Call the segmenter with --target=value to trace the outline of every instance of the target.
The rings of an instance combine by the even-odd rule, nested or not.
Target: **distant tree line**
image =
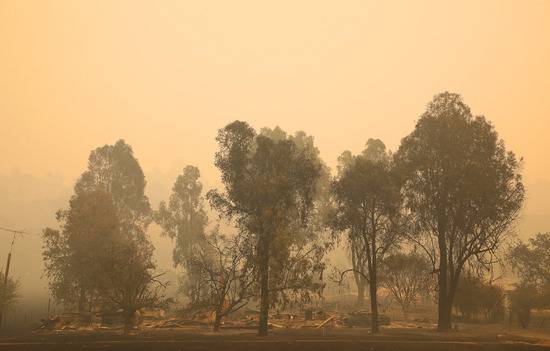
[[[451,329],[453,305],[458,307],[464,316],[482,310],[470,311],[462,296],[471,281],[484,288],[475,293],[483,295],[493,288],[479,280],[502,258],[503,244],[508,241],[524,200],[520,163],[499,137],[493,125],[482,116],[474,116],[459,95],[446,92],[434,97],[410,134],[404,138],[396,152],[389,151],[380,139],[368,139],[364,150],[357,155],[345,150],[339,157],[337,171],[334,175],[322,160],[312,137],[301,131],[291,135],[279,128],[255,130],[244,121],[232,122],[218,131],[214,163],[220,172],[222,188],[203,192],[199,169],[188,165],[175,181],[170,198],[153,211],[146,196],[144,175],[129,145],[122,141],[92,151],[87,169],[78,180],[68,208],[57,213],[59,229],[45,229],[43,254],[52,292],[57,299],[85,314],[95,310],[122,310],[127,330],[133,326],[135,312],[144,307],[161,306],[167,302],[163,294],[164,284],[153,260],[153,247],[146,232],[151,221],[159,223],[163,234],[174,241],[173,263],[185,270],[182,290],[187,298],[189,309],[206,309],[214,312],[214,329],[219,330],[224,317],[254,301],[259,303],[259,335],[267,335],[270,309],[308,302],[325,288],[321,278],[326,268],[325,255],[341,240],[347,244],[353,266],[339,273],[353,275],[358,291],[358,304],[362,304],[368,287],[373,333],[379,332],[377,293],[380,287],[387,289],[406,315],[420,294],[435,292],[438,305],[438,329]],[[521,285],[543,289],[542,278],[549,280],[526,258],[541,245],[537,240],[529,245],[518,244],[513,254],[515,267],[531,274]],[[490,306],[483,306],[483,314],[498,313]],[[548,267],[547,256],[541,255],[541,267]]]

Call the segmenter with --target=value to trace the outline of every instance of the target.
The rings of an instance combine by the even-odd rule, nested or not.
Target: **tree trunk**
[[[452,304],[449,300],[448,277],[448,270],[449,270],[447,258],[446,226],[444,216],[440,216],[438,223],[438,236],[439,256],[438,293],[438,331],[446,331],[451,330],[451,312]]]
[[[78,313],[80,322],[83,324],[88,323],[92,320],[90,318],[91,316],[92,315],[88,313],[88,309],[86,307],[86,291],[82,286],[79,290],[78,309]]]
[[[220,328],[221,324],[222,314],[221,312],[221,308],[218,307],[215,312],[215,318],[213,326],[213,330],[214,332],[218,332]]]
[[[408,306],[407,306],[403,304],[402,306],[401,304],[403,315],[405,320],[408,320]]]
[[[447,286],[443,286],[440,282],[439,286],[438,303],[438,331],[446,331],[451,330],[451,305],[448,300],[447,290]]]
[[[377,234],[375,221],[374,218],[374,211],[371,216],[371,219],[373,231],[371,239],[371,245],[370,254],[368,251],[366,255],[371,255],[368,263],[369,269],[369,285],[370,291],[371,313],[371,334],[377,334],[380,332],[379,327],[377,292],[377,250],[376,243],[377,245],[376,236]],[[368,247],[370,243],[366,242],[366,246]]]
[[[359,258],[357,257],[355,249],[353,246],[353,240],[350,244],[351,248],[351,254],[353,273],[357,288],[358,292],[357,299],[357,307],[364,307],[365,293],[365,278],[358,272],[361,271],[361,273],[363,268],[359,262]]]
[[[129,331],[133,328],[134,324],[134,319],[135,311],[126,311],[126,310],[122,313],[124,313],[124,335],[127,335]]]
[[[365,296],[365,281],[364,279],[360,279],[358,280],[357,281],[357,290],[358,288],[357,303],[358,307],[362,307],[364,306]]]
[[[438,304],[438,331],[447,331],[452,329],[451,322],[451,316],[452,304],[449,300],[448,278],[447,271],[448,271],[447,266],[446,254],[440,254],[440,267],[438,281],[439,279]]]
[[[85,311],[85,289],[82,287],[81,287],[79,292],[78,309],[79,314],[81,318]]]
[[[259,259],[260,265],[260,306],[259,327],[258,334],[261,336],[266,336],[268,332],[268,323],[269,301],[269,243],[268,239],[264,236],[260,236],[260,255]]]
[[[442,266],[440,261],[440,271],[439,276],[440,282],[439,287],[440,291],[439,296],[439,310],[438,331],[447,331],[452,330],[452,317],[453,303],[458,281],[458,275],[453,274],[456,272],[449,272],[449,265],[446,260]]]
[[[370,285],[369,283],[370,291],[371,313],[371,334],[377,334],[380,332],[379,327],[378,309],[377,296],[377,282],[376,271],[370,273]]]

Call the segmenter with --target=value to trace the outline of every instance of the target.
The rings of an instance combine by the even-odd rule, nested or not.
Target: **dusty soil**
[[[214,333],[192,328],[181,328],[177,329],[141,331],[125,336],[116,331],[88,332],[79,331],[67,332],[51,332],[27,334],[14,337],[0,337],[0,350],[38,350],[42,351],[57,350],[212,350],[220,351],[247,350],[275,351],[284,350],[322,351],[327,350],[403,350],[409,351],[425,350],[550,350],[550,342],[544,338],[526,337],[521,335],[470,330],[442,333],[431,330],[397,329],[399,328],[384,329],[380,335],[370,335],[368,329],[362,328],[315,329],[311,330],[271,329],[269,337],[258,337],[252,330],[226,330],[219,333]]]

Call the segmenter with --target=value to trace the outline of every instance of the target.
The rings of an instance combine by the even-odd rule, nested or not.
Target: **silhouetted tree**
[[[415,252],[409,253],[398,253],[388,256],[383,263],[383,274],[382,285],[388,289],[391,295],[401,308],[406,319],[410,306],[418,299],[421,294],[429,292],[433,287],[433,281],[429,262],[422,256]]]
[[[164,306],[163,290],[167,285],[158,279],[163,275],[155,273],[156,267],[153,260],[153,248],[152,243],[146,246],[132,239],[131,235],[119,232],[116,236],[111,237],[101,255],[95,257],[99,261],[103,272],[99,277],[98,291],[103,306],[113,311],[122,310],[124,319],[124,330],[126,334],[136,323],[135,317],[136,311],[143,308]]]
[[[144,194],[145,180],[142,170],[134,156],[130,146],[120,140],[114,145],[106,145],[91,152],[87,169],[75,184],[75,194],[71,199],[68,210],[58,212],[57,217],[61,230],[45,229],[43,234],[44,242],[43,256],[46,264],[46,272],[50,280],[50,286],[56,298],[70,305],[78,305],[80,313],[84,310],[85,304],[90,310],[96,301],[105,307],[110,306],[116,309],[122,309],[125,316],[125,331],[131,326],[135,311],[142,307],[154,304],[159,298],[157,280],[153,273],[155,266],[152,259],[153,247],[146,233],[151,213],[148,200]]]
[[[97,292],[100,276],[104,274],[102,262],[98,257],[103,257],[103,253],[113,237],[118,235],[120,223],[117,216],[117,212],[110,194],[101,190],[96,190],[75,195],[71,198],[68,209],[58,211],[57,218],[60,225],[60,230],[46,228],[43,233],[43,257],[45,264],[46,275],[49,279],[49,287],[56,299],[69,306],[74,306],[78,308],[79,313],[89,312],[98,296]]]
[[[9,276],[6,283],[4,283],[4,276],[1,276],[0,283],[0,327],[2,323],[2,318],[5,312],[15,307],[19,298],[19,293],[18,295],[19,287],[19,281]],[[4,272],[3,268],[1,271]]]
[[[531,310],[539,306],[540,304],[540,296],[535,286],[525,283],[521,283],[516,285],[514,290],[510,292],[510,312],[516,315],[520,326],[525,329],[529,327],[531,314]]]
[[[518,316],[519,322],[523,328],[527,328],[529,324],[531,308],[546,308],[550,307],[550,233],[538,233],[535,237],[528,240],[528,242],[518,242],[513,245],[509,253],[509,258],[513,268],[517,271],[520,281],[511,295],[511,302],[512,312]]]
[[[161,226],[163,235],[167,236],[176,242],[173,251],[173,261],[175,266],[180,266],[185,268],[187,272],[184,288],[192,303],[197,300],[201,299],[201,290],[197,289],[199,282],[193,269],[196,266],[190,264],[190,260],[195,258],[194,254],[197,250],[201,252],[205,250],[203,247],[206,243],[205,229],[208,223],[208,217],[204,209],[202,195],[202,183],[199,181],[200,173],[197,167],[191,166],[186,166],[182,175],[178,176],[174,184],[170,198],[168,203],[162,201],[154,216],[157,223]]]
[[[504,317],[504,292],[501,287],[487,283],[478,277],[472,276],[464,276],[460,278],[457,288],[454,301],[454,305],[459,311],[463,319],[474,320],[478,314],[482,314],[485,320],[494,322],[500,320]]]
[[[191,254],[188,259],[188,265],[193,272],[197,283],[192,285],[192,289],[199,291],[193,295],[197,296],[193,303],[193,307],[202,307],[214,311],[215,315],[213,326],[214,332],[219,330],[223,317],[244,307],[256,293],[254,286],[257,282],[256,266],[248,259],[253,249],[242,233],[229,238],[221,235],[217,226],[205,239],[205,244],[198,247]]]
[[[456,289],[462,271],[466,265],[471,269],[488,269],[495,260],[496,252],[508,233],[513,221],[517,218],[524,199],[524,190],[519,171],[519,165],[513,153],[506,150],[503,141],[499,139],[493,125],[481,116],[474,117],[459,95],[446,92],[438,95],[429,103],[426,111],[417,122],[415,129],[410,135],[404,138],[396,155],[396,161],[401,174],[405,175],[403,189],[406,207],[414,217],[416,229],[410,239],[425,251],[438,275],[438,329],[443,330],[451,329],[451,310]]]
[[[268,323],[270,266],[274,263],[280,263],[284,261],[278,258],[286,256],[294,240],[293,234],[298,222],[302,226],[307,223],[312,208],[317,183],[321,168],[320,162],[309,153],[299,149],[294,141],[288,138],[278,140],[264,135],[259,135],[245,122],[235,121],[219,131],[217,138],[219,149],[215,157],[215,164],[221,171],[225,192],[210,191],[208,194],[211,204],[229,218],[235,219],[239,229],[248,235],[255,243],[255,261],[258,265],[260,292],[260,316],[259,335],[266,335]]]
[[[360,243],[365,252],[367,267],[367,273],[365,277],[369,283],[372,321],[371,328],[373,333],[379,333],[377,291],[380,266],[387,253],[397,245],[401,235],[400,220],[401,201],[398,184],[394,175],[389,154],[381,141],[369,139],[367,146],[361,155],[354,156],[347,167],[342,171],[332,185],[336,206],[336,211],[333,223],[333,229],[337,231],[345,231],[352,236],[352,242]]]
[[[539,290],[542,290],[544,286],[550,284],[550,233],[538,233],[535,237],[530,239],[527,243],[521,242],[516,243],[512,248],[510,252],[509,257],[513,267],[518,271],[520,279],[524,283],[538,287]]]
[[[367,262],[366,249],[364,246],[363,240],[361,240],[360,236],[354,233],[350,230],[348,230],[347,241],[347,248],[349,252],[352,265],[352,270],[354,279],[357,289],[357,304],[359,307],[363,307],[365,298],[365,291],[367,284]],[[342,177],[344,171],[349,168],[353,161],[353,157],[351,151],[345,151],[338,157],[338,168],[337,166],[338,173],[337,177]]]
[[[286,140],[292,141],[296,146],[298,153],[302,154],[304,158],[314,161],[319,166],[319,177],[313,182],[312,201],[306,222],[299,216],[294,216],[286,227],[286,232],[281,232],[272,244],[272,254],[270,258],[269,273],[270,306],[284,309],[289,305],[296,305],[302,306],[311,301],[312,293],[321,295],[324,287],[322,277],[325,266],[323,262],[324,253],[332,247],[333,241],[328,230],[328,222],[329,214],[333,211],[330,193],[331,171],[320,158],[319,151],[315,145],[313,137],[302,131],[298,131],[293,135],[289,135],[278,126],[273,129],[262,127],[260,134],[278,142]]]
[[[146,181],[138,160],[134,157],[132,148],[121,139],[113,145],[105,145],[92,151],[89,157],[88,168],[80,177],[75,185],[75,194],[97,190],[101,190],[110,193],[114,202],[121,225],[121,231],[132,234],[137,241],[147,241],[146,230],[151,220],[151,210],[148,198],[145,194]]]

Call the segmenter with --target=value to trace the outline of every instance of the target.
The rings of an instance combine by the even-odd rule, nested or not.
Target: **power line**
[[[30,233],[25,231],[12,229],[1,227],[0,226],[0,230],[8,232],[15,234],[30,235],[40,235],[36,233]]]

